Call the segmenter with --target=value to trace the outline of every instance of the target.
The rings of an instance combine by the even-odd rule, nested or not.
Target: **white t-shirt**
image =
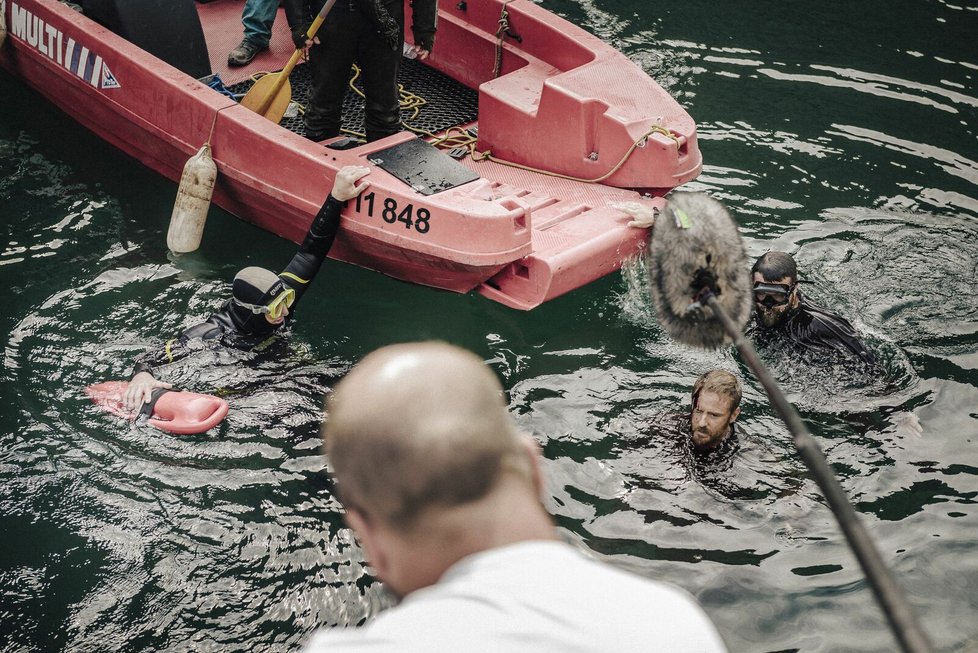
[[[557,541],[530,541],[482,552],[465,558],[447,570],[437,584],[415,592],[361,628],[322,629],[309,640],[305,653],[392,652],[404,653],[513,652],[609,652],[722,652],[727,650],[712,622],[689,594],[671,585],[650,581],[586,557],[568,545]]]

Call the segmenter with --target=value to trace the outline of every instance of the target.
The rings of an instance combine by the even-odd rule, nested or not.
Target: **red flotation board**
[[[155,427],[167,432],[179,434],[194,434],[206,431],[220,423],[228,413],[229,407],[226,401],[216,396],[177,390],[154,391],[154,399],[148,423]],[[109,381],[88,386],[85,393],[102,409],[128,420],[136,419],[137,413],[125,408],[124,397],[129,383],[124,381]]]

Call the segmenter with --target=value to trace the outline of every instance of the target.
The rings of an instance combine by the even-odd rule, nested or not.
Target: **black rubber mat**
[[[413,109],[402,110],[402,121],[414,128],[434,133],[476,121],[478,114],[478,92],[415,60],[403,59],[401,63],[399,82],[406,92],[419,96],[426,101],[415,117]],[[362,97],[350,89],[344,101],[343,129],[363,134],[364,104]],[[293,100],[305,105],[310,89],[309,66],[302,65],[295,68],[290,76]],[[283,118],[280,124],[298,134],[303,134],[302,116]],[[244,94],[254,85],[250,79],[228,88],[234,94]]]
[[[401,143],[367,156],[368,160],[404,182],[423,195],[431,195],[479,179],[478,175],[426,141],[420,138]]]

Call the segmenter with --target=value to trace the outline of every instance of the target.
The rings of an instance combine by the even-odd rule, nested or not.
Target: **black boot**
[[[228,54],[228,66],[237,67],[248,65],[260,51],[268,49],[268,45],[261,46],[244,38],[239,45]]]

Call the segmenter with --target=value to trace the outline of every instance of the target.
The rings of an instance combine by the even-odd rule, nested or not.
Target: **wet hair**
[[[728,371],[720,369],[713,369],[700,376],[694,384],[691,395],[692,408],[696,407],[699,395],[704,391],[714,392],[720,396],[728,398],[731,402],[730,410],[733,411],[739,407],[742,397],[742,387],[737,377]]]
[[[778,251],[770,251],[758,258],[751,269],[751,277],[756,272],[760,272],[763,278],[769,280],[778,280],[788,276],[791,284],[797,282],[797,265],[793,258],[787,253]]]

